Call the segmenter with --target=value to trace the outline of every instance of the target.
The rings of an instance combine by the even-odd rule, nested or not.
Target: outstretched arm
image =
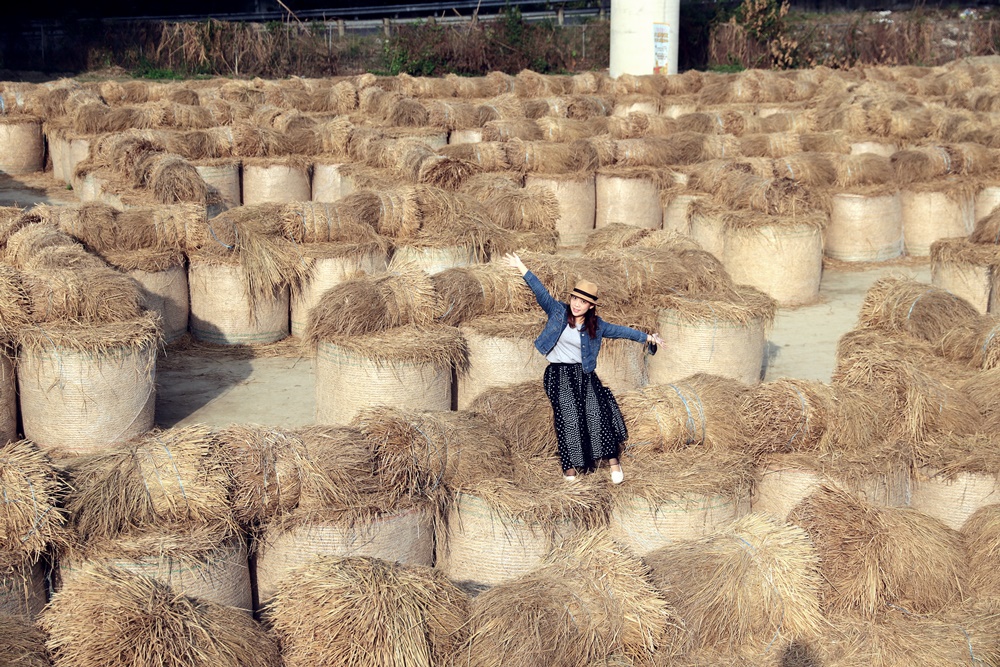
[[[635,341],[655,344],[658,346],[663,345],[663,341],[658,333],[646,334],[636,329],[627,326],[617,325],[602,320],[603,324],[603,335],[607,338],[623,338]]]
[[[553,298],[538,278],[531,272],[527,268],[518,255],[514,253],[509,253],[503,257],[505,262],[519,271],[527,284],[534,294],[538,303],[548,315],[552,315],[565,309],[565,305]]]

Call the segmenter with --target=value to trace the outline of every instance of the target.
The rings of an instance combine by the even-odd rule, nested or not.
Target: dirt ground
[[[234,423],[251,423],[282,427],[305,425],[314,423],[315,389],[312,358],[292,340],[261,350],[223,350],[196,345],[173,345],[164,350],[158,363],[156,421],[162,427],[196,423],[222,427]],[[880,276],[900,275],[930,282],[929,261],[906,260],[894,263],[859,266],[834,265],[823,270],[819,302],[809,306],[779,310],[768,341],[763,379],[771,380],[783,377],[829,381],[834,367],[836,345],[839,337],[854,327],[865,292]],[[48,173],[14,179],[0,174],[0,205],[28,207],[36,203],[76,203],[74,192],[56,184]]]

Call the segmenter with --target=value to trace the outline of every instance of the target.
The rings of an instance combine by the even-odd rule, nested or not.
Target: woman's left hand
[[[658,347],[664,345],[664,341],[659,335],[658,333],[652,333],[647,338],[647,342],[655,343]]]

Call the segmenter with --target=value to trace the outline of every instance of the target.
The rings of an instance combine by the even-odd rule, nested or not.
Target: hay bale
[[[497,261],[448,269],[433,275],[431,279],[438,297],[443,315],[439,316],[441,323],[456,326],[469,319],[494,313],[526,312],[534,308],[534,297],[521,277]]]
[[[205,204],[208,196],[208,187],[198,170],[183,157],[164,153],[150,153],[137,163],[133,179],[133,185],[138,188],[142,188],[152,193],[156,201],[161,204],[174,204],[187,202]]]
[[[742,213],[725,216],[723,256],[725,265],[735,283],[750,285],[771,296],[782,306],[797,306],[815,302],[819,297],[823,252],[823,231],[827,223],[827,215],[819,213],[804,214],[788,217]]]
[[[155,397],[154,371],[157,346],[161,338],[157,316],[148,314],[136,319],[108,324],[87,325],[55,323],[23,329],[19,335],[18,376],[22,420],[25,436],[46,450],[79,453],[93,452],[145,432],[152,428]]]
[[[970,398],[983,415],[983,431],[987,433],[994,433],[1000,430],[1000,400],[995,396],[994,384],[1000,377],[1000,368],[994,368],[976,374],[958,387]]]
[[[1000,438],[992,434],[981,434],[965,437],[948,434],[923,440],[914,447],[915,477],[911,492],[910,507],[936,518],[953,529],[959,530],[970,516],[982,507],[996,502],[998,491],[996,474],[998,456],[1000,456]]]
[[[486,421],[494,431],[503,437],[511,450],[524,458],[540,457],[553,454],[556,450],[555,434],[550,406],[541,381],[535,380],[502,387],[494,387],[481,392],[469,407],[469,411]]]
[[[397,266],[389,273],[353,276],[325,292],[313,308],[305,334],[305,339],[312,343],[329,340],[338,336],[354,336],[379,332],[406,325],[430,325],[439,310],[434,284],[426,273],[403,266]]]
[[[565,665],[604,664],[609,657],[640,661],[648,659],[659,643],[667,641],[668,626],[673,622],[672,613],[648,581],[648,570],[641,561],[611,541],[603,532],[583,534],[547,557],[544,566],[516,580],[505,583],[479,596],[471,603],[470,636],[458,653],[471,665],[501,665],[513,661],[525,665]]]
[[[715,449],[688,448],[669,452],[628,455],[625,463],[630,484],[613,488],[612,530],[617,539],[642,556],[674,541],[698,538],[749,512],[753,470],[753,464],[749,457],[738,451]]]
[[[250,576],[247,548],[242,536],[232,533],[232,527],[223,525],[207,526],[195,523],[186,525],[146,526],[145,530],[110,540],[92,541],[86,544],[72,543],[59,557],[58,581],[73,577],[75,572],[96,566],[110,567],[149,577],[190,598],[216,603],[250,612],[252,608]]]
[[[761,515],[748,515],[702,538],[660,548],[645,557],[652,570],[652,581],[675,611],[685,630],[685,644],[693,648],[721,648],[729,646],[753,654],[765,653],[778,637],[807,637],[816,635],[823,627],[819,596],[821,587],[820,558],[803,529],[782,524]]]
[[[40,626],[49,636],[48,646],[55,664],[100,665],[113,667],[136,664],[160,664],[166,667],[224,666],[273,667],[282,663],[278,646],[250,616],[241,611],[223,605],[178,595],[173,589],[150,578],[109,567],[85,568],[67,579],[40,620]]]
[[[943,238],[967,236],[974,228],[973,201],[974,188],[965,182],[937,180],[931,183],[911,184],[903,188],[900,193],[905,253],[912,256],[928,257],[932,243]]]
[[[822,486],[803,501],[792,511],[788,521],[805,529],[819,553],[822,584],[819,597],[826,613],[851,612],[871,620],[890,604],[920,613],[933,613],[961,600],[966,589],[967,566],[960,535],[937,520],[911,509],[877,507],[846,492],[829,486]]]
[[[672,384],[656,384],[637,390],[623,393],[618,398],[629,434],[625,449],[632,456],[643,457],[663,452],[676,451],[691,446],[713,449],[740,451],[747,445],[747,423],[743,414],[734,408],[743,402],[750,387],[737,380],[704,374],[697,374]]]
[[[529,173],[526,178],[526,187],[539,187],[547,189],[554,196],[559,210],[552,216],[556,221],[556,230],[559,234],[559,245],[572,246],[581,245],[595,227],[596,203],[595,175],[586,172],[578,172],[571,174],[547,174]]]
[[[647,171],[630,171],[598,171],[595,181],[596,194],[595,203],[595,228],[599,229],[610,224],[619,223],[659,230],[662,226],[662,207],[659,200],[659,190],[657,178]]]
[[[60,547],[66,543],[66,513],[61,506],[66,490],[65,482],[57,475],[54,467],[48,458],[34,443],[26,440],[11,440],[0,447],[0,486],[3,490],[6,508],[0,523],[0,568],[6,569],[27,564],[33,564],[51,547]]]
[[[553,451],[545,455],[531,458],[513,455],[513,471],[476,470],[452,484],[454,494],[446,510],[444,539],[438,540],[437,564],[451,580],[465,587],[477,590],[519,577],[540,565],[547,553],[576,532],[608,524],[610,501],[605,480],[597,480],[595,475],[585,476],[572,485],[552,485],[552,479],[558,470],[558,461]]]
[[[452,370],[462,372],[467,368],[468,352],[465,340],[457,329],[441,325],[408,325],[361,335],[336,335],[318,339],[316,363],[316,398],[317,422],[346,425],[365,406],[391,404],[403,408],[434,410],[449,410],[452,404]],[[309,331],[317,331],[311,322]]]
[[[291,157],[280,160],[276,158],[247,158],[243,160],[243,176],[242,199],[244,204],[254,204],[268,202],[302,202],[311,200],[311,165],[298,157]]]
[[[984,315],[958,324],[946,331],[936,346],[935,351],[952,361],[961,362],[972,368],[986,370],[1000,367],[1000,322],[994,315]]]
[[[875,187],[859,192],[846,192],[836,193],[831,196],[830,222],[826,230],[825,255],[831,258],[846,261],[885,261],[900,256],[903,246],[901,201],[895,186]]]
[[[28,116],[0,116],[0,171],[8,174],[19,175],[43,171],[45,162],[45,150],[41,119]]]
[[[875,441],[879,444],[868,444],[864,449],[829,452],[815,451],[769,454],[762,459],[760,478],[755,485],[751,505],[753,511],[770,515],[784,522],[796,506],[822,485],[830,485],[859,496],[874,505],[886,507],[904,507],[908,505],[911,485],[911,457],[896,444]]]
[[[501,315],[494,314],[468,320],[462,323],[460,330],[468,345],[468,372],[459,377],[456,389],[459,410],[466,410],[481,392],[491,388],[541,378],[547,364],[544,356],[539,355],[533,344],[534,339],[544,325],[544,315],[537,312]]]
[[[66,466],[72,489],[67,495],[65,505],[79,550],[101,549],[103,545],[123,537],[136,536],[160,526],[176,526],[188,523],[210,527],[233,526],[229,494],[229,475],[218,453],[218,445],[212,433],[204,426],[192,426],[148,433],[124,444],[93,455],[75,459]]]
[[[871,400],[864,392],[841,386],[812,381],[784,378],[763,383],[750,388],[743,400],[742,411],[746,416],[749,433],[748,441],[757,453],[861,451],[882,438],[884,432],[879,421],[880,413],[878,403]]]
[[[400,660],[423,665],[441,664],[464,639],[468,598],[439,573],[429,568],[402,565],[371,558],[320,557],[287,575],[267,611],[267,616],[282,646],[282,656],[285,665],[351,664],[387,667],[399,664]],[[317,635],[330,635],[331,641],[315,642]]]
[[[760,381],[766,333],[774,319],[776,302],[766,295],[749,286],[739,286],[725,294],[709,295],[659,294],[654,299],[658,312],[658,331],[672,343],[648,361],[650,382],[664,384],[700,372],[732,377],[752,385]]]
[[[930,246],[931,268],[931,279],[934,286],[947,291],[968,302],[982,315],[989,310],[995,266],[1000,266],[1000,251],[989,245],[972,243],[963,238],[935,240]]]
[[[977,219],[975,228],[969,236],[969,240],[974,243],[996,245],[1000,244],[1000,209],[994,209],[994,211],[984,217]]]
[[[940,343],[949,330],[980,318],[973,306],[950,292],[910,279],[894,277],[878,279],[867,292],[859,313],[859,327],[878,329],[882,331],[904,333],[935,345]]]

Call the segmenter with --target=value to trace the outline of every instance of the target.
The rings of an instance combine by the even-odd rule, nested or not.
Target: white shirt
[[[580,326],[575,328],[568,324],[562,332],[554,348],[546,355],[546,359],[551,363],[582,363],[582,352],[581,347],[582,327],[582,322]]]

